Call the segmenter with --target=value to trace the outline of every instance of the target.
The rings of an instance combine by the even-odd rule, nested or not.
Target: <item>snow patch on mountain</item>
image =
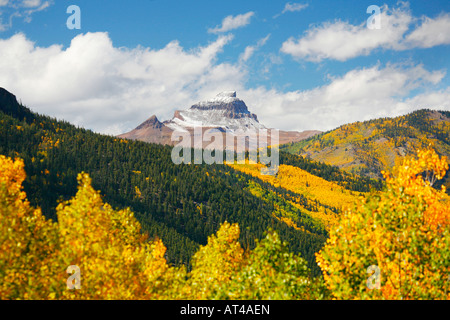
[[[202,101],[192,106],[191,108],[195,108],[199,106],[203,107],[220,105],[223,104],[229,104],[241,100],[236,97],[236,91],[226,91],[218,94],[214,98],[204,101]]]

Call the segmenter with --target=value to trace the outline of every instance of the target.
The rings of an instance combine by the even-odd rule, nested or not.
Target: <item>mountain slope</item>
[[[382,170],[388,170],[394,166],[400,157],[413,155],[418,148],[424,148],[431,144],[441,156],[450,156],[450,112],[429,110],[424,109],[416,111],[406,115],[394,118],[384,118],[348,124],[297,143],[293,143],[282,146],[281,150],[339,167],[345,171],[380,178]]]

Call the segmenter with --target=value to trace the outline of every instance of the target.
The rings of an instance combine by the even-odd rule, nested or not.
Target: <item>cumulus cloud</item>
[[[450,14],[442,14],[436,18],[432,19],[428,17],[423,17],[421,25],[416,28],[416,29],[406,36],[406,40],[405,40],[409,47],[413,47],[428,48],[440,45],[446,45],[450,44]]]
[[[330,82],[326,85],[309,90],[301,91],[281,92],[273,89],[268,91],[263,87],[248,90],[243,93],[246,101],[250,101],[261,122],[271,127],[296,130],[306,130],[310,129],[329,130],[350,122],[361,121],[382,117],[398,116],[422,108],[450,110],[450,88],[439,91],[430,91],[433,86],[439,84],[445,75],[443,70],[428,71],[421,65],[388,65],[384,67],[377,65],[372,67],[352,70],[339,77],[330,77]],[[410,96],[414,90],[425,91],[414,96]]]
[[[245,26],[249,24],[251,19],[254,14],[255,13],[251,11],[244,14],[240,14],[235,16],[230,15],[224,18],[221,26],[216,26],[215,28],[211,28],[207,31],[210,33],[221,33],[226,32]]]
[[[381,18],[381,29],[368,29],[365,22],[358,25],[353,25],[345,21],[338,20],[333,22],[326,22],[318,26],[313,27],[306,31],[305,35],[297,40],[291,37],[283,43],[281,51],[294,57],[299,59],[303,59],[315,62],[319,62],[325,59],[332,59],[342,61],[362,55],[367,55],[375,49],[380,48],[392,49],[397,50],[403,48],[401,44],[403,36],[408,29],[412,19],[410,12],[407,7],[403,6],[399,8],[389,9],[386,5],[381,8],[380,20]]]
[[[130,49],[114,47],[107,33],[88,33],[76,36],[67,49],[57,45],[46,47],[38,47],[21,33],[0,42],[0,85],[18,96],[26,104],[37,112],[61,118],[99,132],[117,134],[132,128],[154,113],[163,118],[171,118],[175,109],[186,108],[206,96],[213,96],[222,88],[241,88],[239,84],[246,73],[237,66],[225,63],[216,64],[216,57],[223,47],[232,40],[232,36],[220,36],[213,42],[190,51],[185,50],[177,41],[170,42],[164,48],[157,50],[141,47]]]
[[[380,19],[381,23],[381,29],[368,29],[366,21],[358,25],[353,25],[348,22],[339,20],[332,22],[326,22],[317,26],[313,26],[297,39],[291,37],[282,44],[281,52],[288,54],[297,59],[303,59],[308,61],[317,62],[327,59],[343,61],[362,55],[368,55],[377,49],[402,50],[412,49],[417,47],[426,48],[444,44],[450,44],[450,14],[441,15],[434,19],[427,17],[417,18],[412,16],[407,3],[403,3],[397,8],[389,8],[385,4],[381,9]],[[411,31],[412,25],[422,20],[421,24]]]

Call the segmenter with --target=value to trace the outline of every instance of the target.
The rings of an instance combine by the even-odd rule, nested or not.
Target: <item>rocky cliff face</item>
[[[162,128],[163,124],[158,120],[158,118],[154,115],[152,116],[137,127],[136,126],[136,130],[144,129],[148,127],[158,129]]]

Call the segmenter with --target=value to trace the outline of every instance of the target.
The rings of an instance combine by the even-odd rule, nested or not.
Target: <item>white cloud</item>
[[[397,50],[404,48],[401,42],[404,35],[413,19],[408,9],[405,5],[395,9],[389,9],[386,5],[381,8],[380,20],[381,18],[381,29],[368,29],[366,25],[366,21],[359,25],[353,25],[347,22],[338,20],[334,22],[326,22],[319,26],[313,27],[306,31],[305,35],[297,40],[292,37],[283,43],[281,51],[294,57],[294,58],[303,59],[315,62],[319,62],[325,59],[332,59],[342,61],[362,55],[367,55],[374,50],[378,48],[392,49]]]
[[[341,77],[331,77],[329,84],[309,90],[301,91],[282,92],[275,90],[268,90],[262,87],[247,90],[241,94],[248,105],[253,107],[252,111],[258,114],[260,121],[270,127],[295,130],[306,130],[310,129],[329,130],[350,122],[361,121],[382,117],[398,116],[422,108],[450,110],[450,88],[439,91],[431,91],[433,85],[439,84],[445,75],[444,70],[428,71],[421,65],[412,66],[388,65],[382,68],[378,65],[368,68],[351,70]],[[411,97],[413,90],[426,91]]]
[[[406,42],[409,47],[415,47],[428,48],[440,45],[446,45],[450,44],[450,14],[442,14],[436,18],[432,19],[428,17],[423,17],[421,25],[409,34],[406,37]]]
[[[308,7],[308,4],[294,3],[286,3],[286,4],[282,13],[283,14],[287,12],[293,12],[300,11]]]
[[[12,1],[4,0],[0,0],[0,6],[8,6],[14,8],[38,8],[43,6],[50,2],[51,1],[33,0],[10,0]]]
[[[239,59],[241,62],[245,62],[250,59],[254,52],[264,46],[269,39],[271,35],[269,33],[267,36],[261,39],[254,45],[247,46],[244,51],[240,56]]]
[[[221,33],[236,29],[245,26],[249,24],[251,19],[254,14],[255,13],[251,11],[244,14],[240,14],[235,16],[230,15],[224,18],[221,27],[217,26],[208,30],[209,33]]]
[[[405,100],[404,103],[406,106],[406,108],[410,108],[419,109],[425,108],[450,111],[450,87],[442,90],[436,91],[432,91],[426,92]]]
[[[0,86],[14,93],[26,104],[39,113],[51,115],[100,132],[117,134],[132,128],[153,114],[163,119],[171,118],[175,109],[186,108],[205,97],[210,97],[224,89],[241,89],[240,84],[247,73],[238,66],[224,63],[218,64],[215,59],[224,46],[232,40],[232,36],[220,36],[213,42],[190,51],[183,49],[177,41],[172,41],[159,51],[141,47],[133,49],[115,48],[106,33],[87,33],[74,38],[68,48],[57,45],[46,47],[37,47],[21,33],[0,42]]]
[[[344,21],[325,22],[318,26],[312,26],[298,39],[291,37],[282,44],[281,52],[288,54],[295,58],[315,62],[320,62],[326,59],[344,61],[358,56],[367,55],[378,49],[384,49],[401,51],[416,48],[428,48],[440,45],[450,45],[450,14],[442,14],[434,19],[427,17],[417,18],[412,16],[407,3],[403,3],[397,8],[389,8],[385,4],[381,9],[380,19],[381,23],[381,29],[368,29],[365,21],[357,26]],[[420,25],[414,26],[418,21],[422,21]]]
[[[308,6],[308,4],[297,3],[293,3],[287,2],[289,3],[286,3],[284,8],[282,12],[278,14],[273,17],[274,19],[288,12],[297,12],[306,9]]]
[[[41,0],[24,0],[20,2],[23,7],[31,8],[35,8],[41,6],[42,2]]]

